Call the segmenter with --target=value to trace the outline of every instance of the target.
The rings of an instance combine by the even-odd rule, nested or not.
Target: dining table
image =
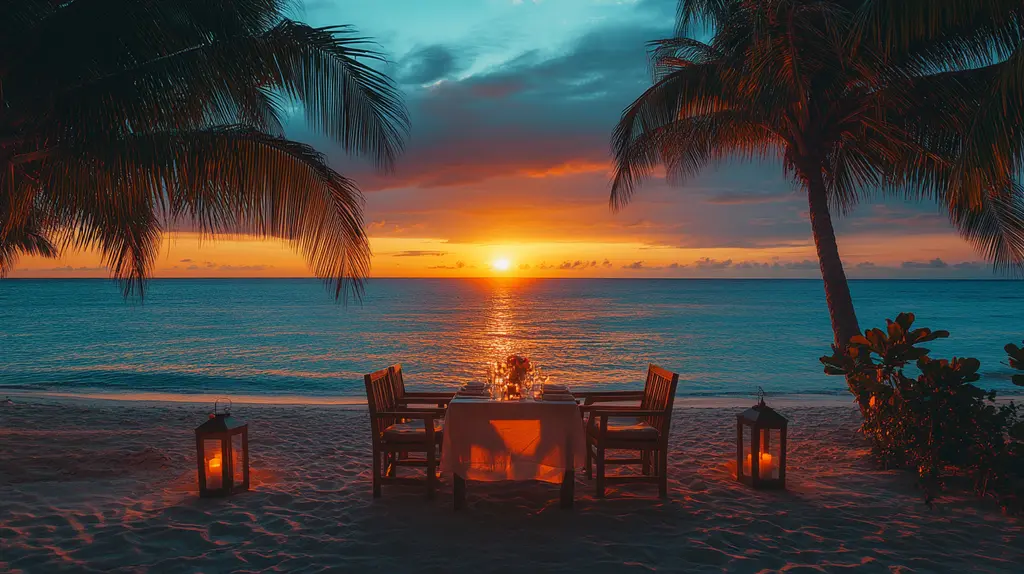
[[[544,397],[507,400],[496,399],[482,392],[459,393],[451,400],[446,411],[441,460],[441,472],[453,476],[455,510],[465,507],[466,481],[518,481],[533,480],[551,483],[561,483],[560,502],[562,508],[572,508],[575,483],[575,469],[583,463],[586,453],[585,429],[577,403],[567,389],[544,393]]]

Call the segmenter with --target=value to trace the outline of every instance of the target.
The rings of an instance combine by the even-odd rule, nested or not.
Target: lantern
[[[758,388],[758,403],[737,416],[737,480],[754,488],[785,488],[786,468],[786,448],[788,420],[783,416],[765,404],[763,389]]]
[[[211,497],[226,496],[249,489],[248,428],[246,423],[232,417],[229,412],[230,402],[222,412],[218,412],[217,402],[208,420],[195,429],[198,470],[199,491],[200,497]]]

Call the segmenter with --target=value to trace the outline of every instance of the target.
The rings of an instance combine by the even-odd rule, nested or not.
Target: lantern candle
[[[772,464],[773,462],[772,455],[768,453],[760,453],[759,475],[767,477],[772,476],[773,471]],[[744,462],[743,470],[745,475],[749,476],[751,475],[752,455],[748,453]]]
[[[209,488],[221,488],[222,484],[222,458],[220,452],[214,454],[212,458],[208,461],[207,482]]]

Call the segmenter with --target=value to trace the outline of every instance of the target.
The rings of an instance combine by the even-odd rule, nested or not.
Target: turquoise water
[[[820,280],[539,280],[379,279],[369,282],[362,304],[345,306],[335,304],[317,281],[302,279],[250,279],[242,280],[154,280],[143,305],[124,302],[114,284],[103,280],[0,280],[0,386],[64,392],[141,392],[363,396],[362,374],[398,361],[404,364],[410,385],[449,387],[484,376],[485,362],[515,352],[528,355],[555,379],[576,387],[624,388],[639,385],[649,360],[681,373],[680,395],[750,395],[759,384],[772,394],[839,394],[845,392],[842,378],[823,376],[817,358],[829,351],[831,333]],[[1024,339],[1024,283],[1007,281],[854,281],[852,287],[862,327],[878,326],[901,310],[915,311],[919,325],[950,330],[953,338],[931,344],[935,356],[975,356],[982,360],[983,387],[1012,390],[1002,346]]]

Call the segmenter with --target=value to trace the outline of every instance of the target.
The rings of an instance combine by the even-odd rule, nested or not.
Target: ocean
[[[843,378],[824,376],[818,358],[830,351],[831,332],[820,280],[514,279],[372,279],[361,302],[338,305],[315,279],[169,279],[152,281],[144,303],[123,300],[115,283],[105,280],[0,280],[0,388],[72,393],[151,393],[342,397],[364,397],[363,374],[401,361],[410,387],[447,388],[486,376],[486,364],[513,352],[529,356],[551,379],[579,389],[639,388],[649,361],[681,373],[679,396],[752,396],[761,385],[769,395],[840,395],[846,392]],[[1024,339],[1024,283],[1017,281],[852,281],[861,328],[879,326],[902,310],[916,313],[919,326],[950,330],[951,338],[930,344],[934,357],[972,356],[982,360],[982,387],[1014,392],[1002,346]]]

